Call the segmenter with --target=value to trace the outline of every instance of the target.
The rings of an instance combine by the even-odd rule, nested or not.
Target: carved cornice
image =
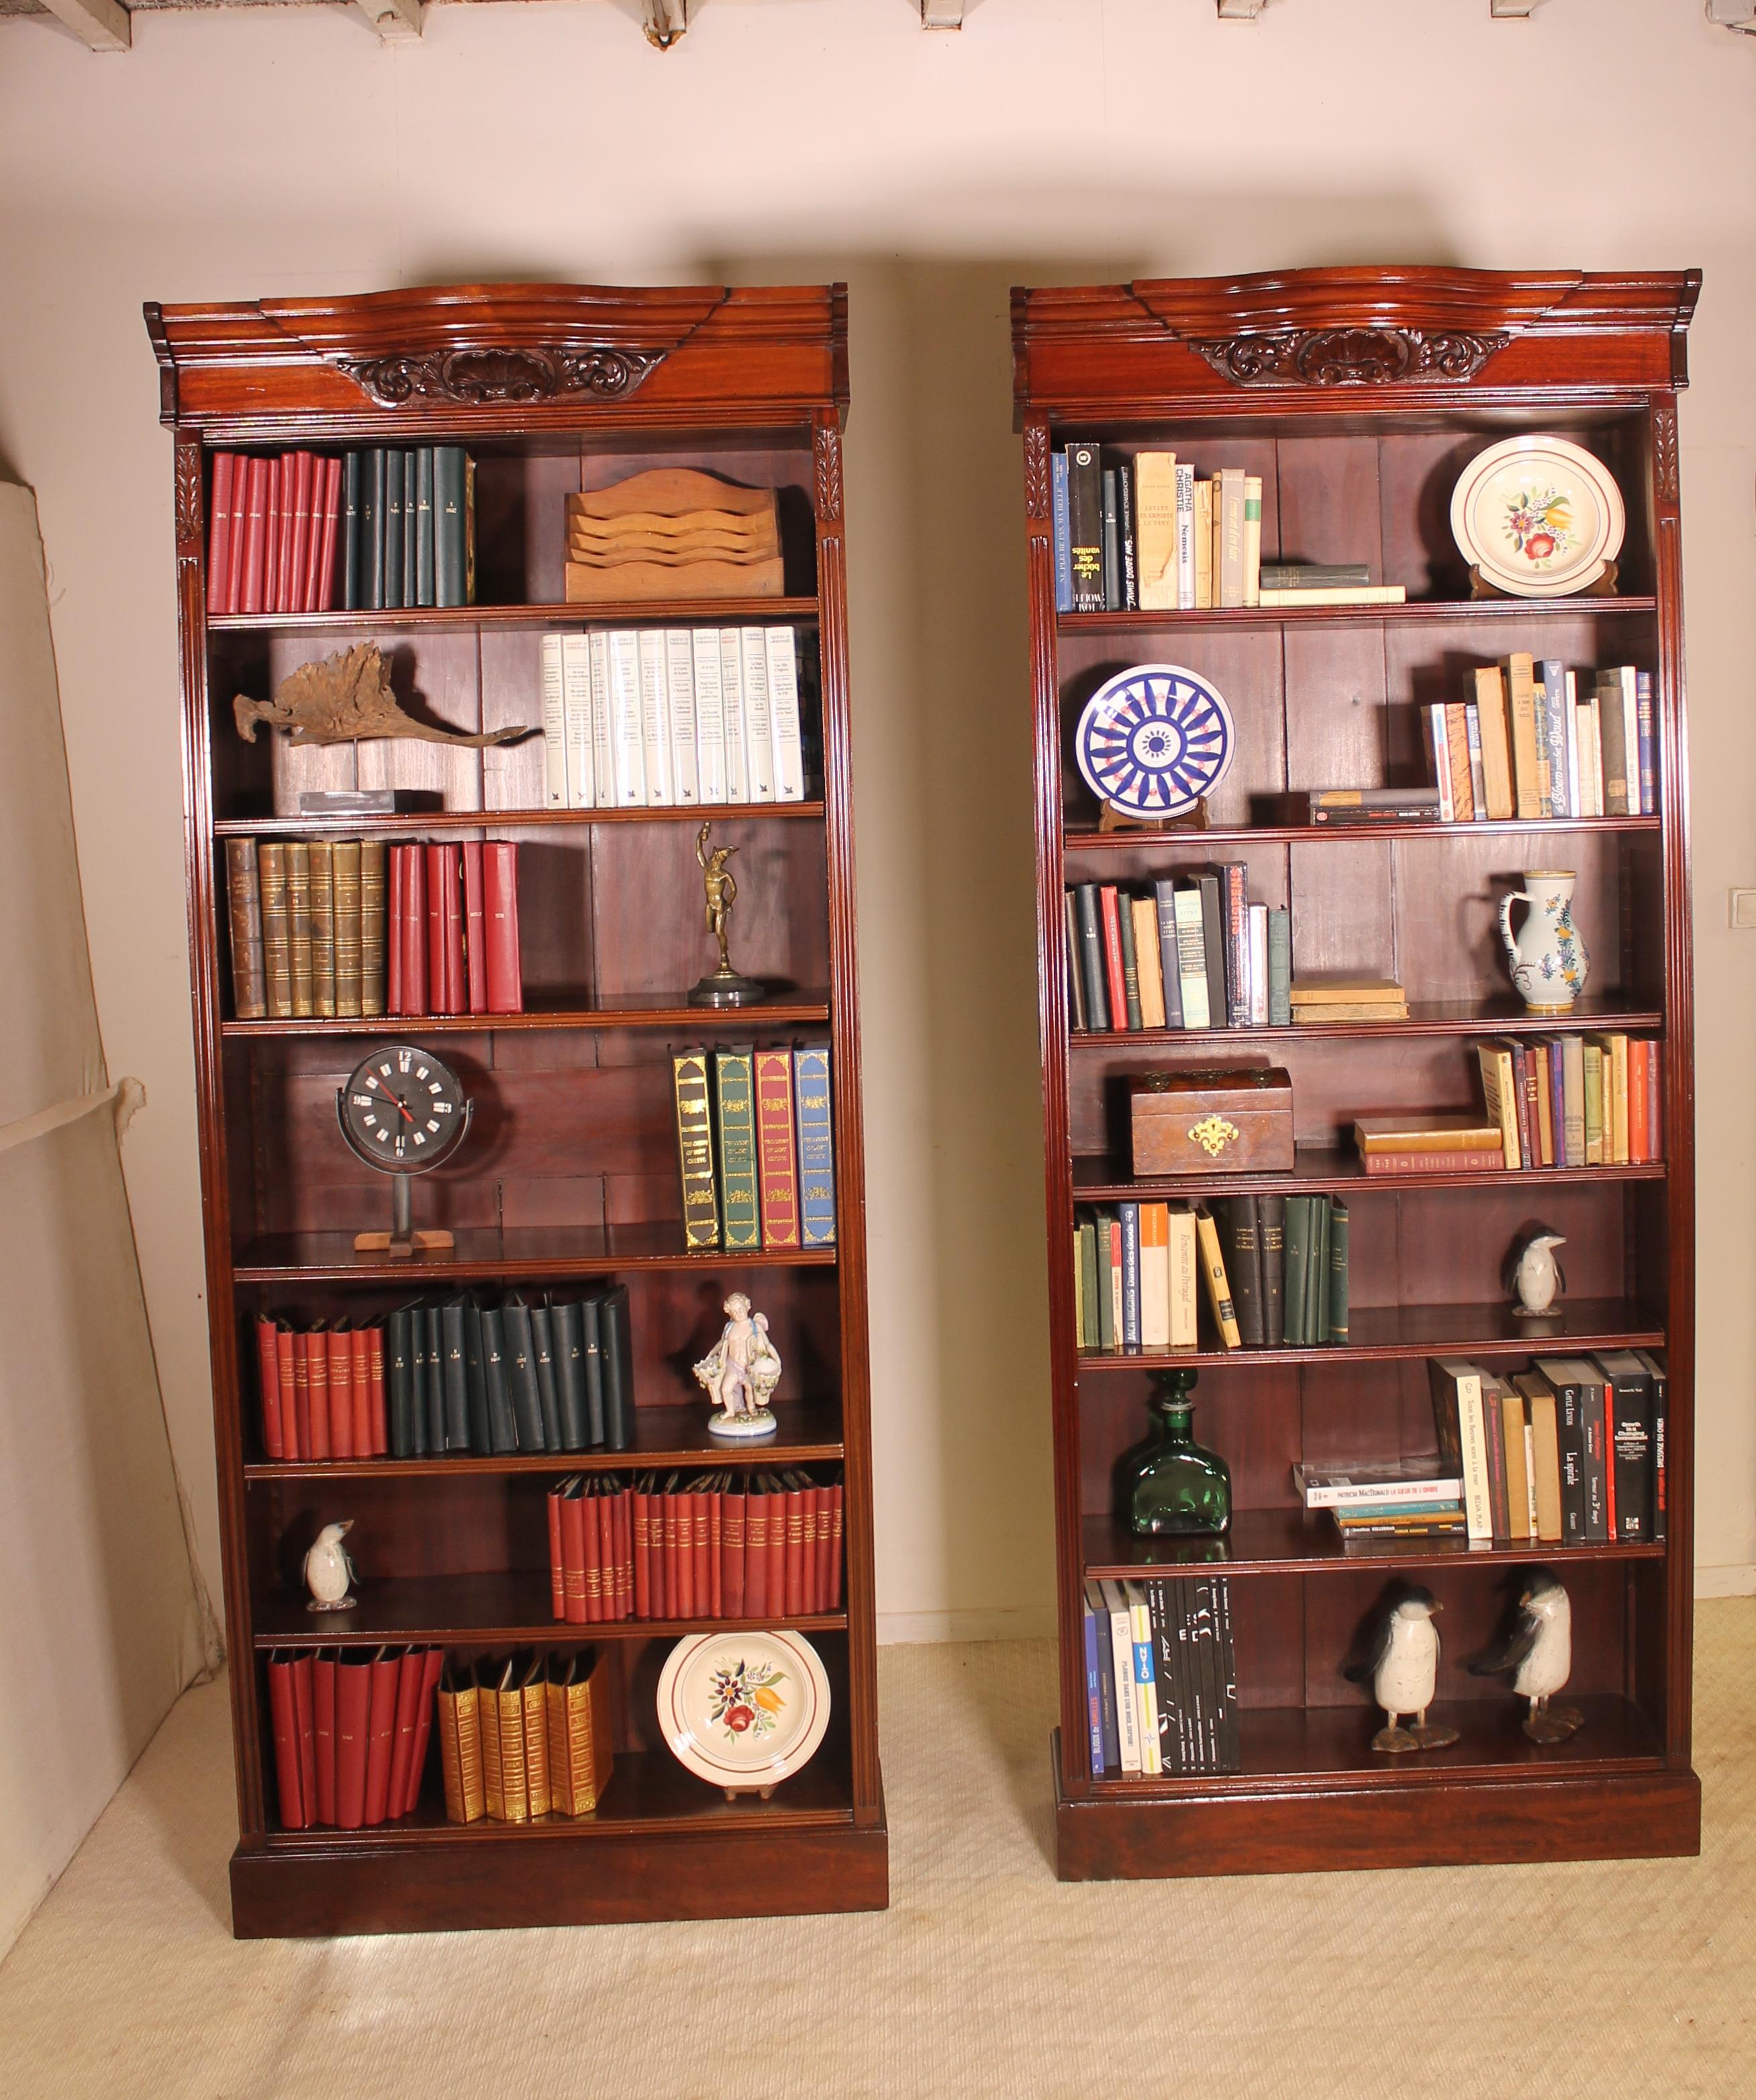
[[[1048,518],[1052,499],[1052,473],[1048,426],[1039,421],[1026,425],[1024,437],[1026,515],[1034,521]]]
[[[1679,499],[1678,427],[1674,409],[1664,403],[1654,410],[1653,430],[1655,479],[1659,501],[1668,505],[1675,505]]]
[[[842,513],[842,477],[839,426],[832,420],[818,423],[814,435],[816,515],[820,524],[840,522]]]
[[[633,393],[664,358],[666,352],[595,345],[585,346],[469,346],[360,360],[338,357],[336,365],[382,407],[399,408],[415,399],[469,406],[543,401],[578,393],[611,400]]]
[[[1511,340],[1508,332],[1427,331],[1388,326],[1363,326],[1243,334],[1191,341],[1190,346],[1220,374],[1240,386],[1387,386],[1411,382],[1454,382],[1472,379],[1488,359]]]
[[[201,448],[197,441],[178,443],[174,454],[175,488],[174,503],[176,550],[179,565],[198,559],[202,543],[202,479]]]

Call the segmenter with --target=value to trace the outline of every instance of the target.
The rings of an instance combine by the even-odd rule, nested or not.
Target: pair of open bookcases
[[[240,1838],[231,1865],[234,1930],[246,1935],[810,1912],[881,1906],[888,1865],[878,1745],[840,427],[848,396],[841,288],[664,292],[553,285],[147,309],[173,433],[196,1060]],[[1059,1865],[1069,1877],[1692,1851],[1699,1789],[1690,1766],[1692,1171],[1686,747],[1683,727],[1675,395],[1693,278],[1317,271],[1280,278],[1021,293],[1014,303],[1017,407],[1025,436],[1061,1683],[1056,1743]],[[549,1615],[543,1493],[558,1473],[598,1469],[835,1462],[845,1469],[845,1608],[812,1619],[835,1718],[821,1750],[770,1799],[729,1801],[681,1769],[656,1734],[651,1683],[665,1652],[703,1621],[593,1626],[611,1657],[617,1764],[601,1808],[581,1820],[456,1827],[445,1822],[435,1759],[414,1813],[375,1831],[280,1830],[263,1659],[269,1651],[442,1643],[449,1651],[548,1645],[565,1636]],[[1352,1336],[1345,1348],[1195,1356],[1204,1436],[1228,1458],[1237,1515],[1216,1560],[1128,1540],[1110,1516],[1109,1468],[1139,1431],[1148,1360],[1079,1357],[1070,1264],[1074,1202],[1192,1192],[1136,1181],[1123,1166],[1117,1105],[1129,1072],[1271,1055],[1291,1068],[1300,1148],[1294,1173],[1233,1190],[1331,1191],[1353,1206]],[[1669,1537],[1663,1545],[1576,1549],[1564,1562],[1586,1727],[1556,1749],[1524,1744],[1502,1692],[1467,1677],[1462,1662],[1538,1555],[1497,1551],[1352,1562],[1304,1523],[1291,1493],[1292,1462],[1430,1445],[1423,1358],[1458,1352],[1499,1363],[1529,1353],[1500,1299],[1497,1267],[1509,1233],[1536,1207],[1568,1237],[1565,1331],[1545,1345],[1666,1351],[1670,1382]],[[781,806],[553,811],[544,808],[540,739],[479,752],[406,741],[295,748],[279,736],[242,743],[233,695],[263,699],[298,664],[360,639],[446,724],[468,730],[540,722],[540,636],[555,628],[784,623],[815,632],[821,788]],[[635,1448],[629,1453],[270,1461],[262,1446],[250,1331],[258,1313],[373,1320],[415,1291],[627,1283],[631,1295]],[[418,1021],[238,1019],[231,1010],[223,871],[232,837],[383,836],[516,840],[526,1010]],[[1335,1148],[1355,1112],[1463,1105],[1472,1043],[1533,1026],[1506,992],[1489,918],[1498,879],[1565,852],[1593,955],[1591,995],[1546,1028],[1639,1030],[1664,1040],[1663,1163],[1371,1188]],[[462,608],[209,616],[205,554],[211,453],[390,444],[461,444],[476,462],[477,602]],[[1466,667],[1521,647],[1585,664],[1631,661],[1654,677],[1662,803],[1657,816],[1471,826],[1405,825],[1337,838],[1264,815],[1259,800],[1310,785],[1375,785],[1418,776],[1418,708],[1452,696]],[[1069,1033],[1064,886],[1078,879],[1142,882],[1224,855],[1248,862],[1252,896],[1294,907],[1295,967],[1399,976],[1407,1021],[1196,1035]],[[1263,479],[1264,556],[1366,562],[1410,602],[1401,607],[1056,615],[1050,456],[1068,438],[1245,467]],[[685,1250],[670,1054],[674,1048],[827,1032],[832,1059],[837,1233],[834,1248],[735,1255]],[[1234,1776],[1153,1781],[1094,1780],[1086,1762],[1083,1586],[1090,1577],[1220,1566],[1233,1579],[1244,1767]],[[749,601],[565,606],[564,498],[657,465],[686,465],[779,492],[787,595]],[[1595,452],[1628,504],[1618,596],[1551,602],[1471,601],[1444,523],[1456,471],[1491,438],[1557,430]],[[1070,757],[1085,695],[1108,671],[1169,656],[1210,676],[1231,699],[1240,754],[1202,833],[1104,832]],[[413,1264],[355,1251],[387,1197],[340,1141],[335,1090],[365,1042],[426,1036],[463,1072],[479,1121],[453,1162],[417,1185],[417,1223],[445,1223],[456,1246]],[[1392,1769],[1368,1749],[1371,1716],[1339,1660],[1388,1574],[1416,1567],[1448,1608],[1442,1696],[1463,1739],[1444,1757]],[[769,1315],[785,1362],[781,1442],[749,1454],[711,1447],[687,1367],[743,1288]],[[683,988],[706,967],[693,830],[705,816],[739,849],[735,961],[777,989],[768,1005],[715,1015],[686,1005]],[[298,1559],[320,1521],[355,1518],[361,1601],[320,1621],[304,1612]],[[300,791],[326,786],[426,790],[421,814],[334,821],[298,814]]]

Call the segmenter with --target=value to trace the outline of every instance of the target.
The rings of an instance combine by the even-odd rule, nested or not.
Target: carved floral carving
[[[1039,421],[1026,425],[1024,440],[1026,512],[1030,518],[1041,520],[1049,516],[1052,497],[1052,486],[1049,440],[1047,426]]]
[[[1653,434],[1655,472],[1659,500],[1668,504],[1675,504],[1679,497],[1678,430],[1674,411],[1668,405],[1661,405],[1654,412]]]
[[[1302,385],[1323,387],[1471,379],[1489,358],[1511,339],[1507,332],[1427,332],[1384,325],[1252,334],[1193,341],[1191,346],[1221,375],[1242,386]]]
[[[832,420],[818,425],[815,435],[816,513],[820,523],[839,522],[842,511],[842,478],[839,427]]]
[[[198,558],[202,540],[202,478],[201,448],[198,442],[179,443],[175,448],[175,488],[174,506],[176,546],[179,562],[187,562]]]
[[[535,402],[582,392],[600,399],[619,399],[635,390],[667,353],[591,345],[585,347],[465,347],[364,360],[339,359],[337,364],[382,407],[399,407],[415,399],[470,406]]]

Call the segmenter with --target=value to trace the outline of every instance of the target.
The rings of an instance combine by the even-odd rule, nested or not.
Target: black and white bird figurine
[[[1583,1715],[1576,1709],[1550,1703],[1568,1680],[1571,1666],[1571,1614],[1569,1596],[1556,1577],[1540,1568],[1531,1575],[1520,1596],[1516,1621],[1508,1636],[1498,1648],[1468,1665],[1473,1675],[1511,1674],[1513,1692],[1530,1702],[1523,1725],[1526,1736],[1539,1744],[1564,1741],[1583,1724]]]
[[[1566,1286],[1566,1276],[1553,1250],[1566,1243],[1565,1237],[1539,1222],[1518,1237],[1507,1256],[1502,1272],[1502,1286],[1515,1299],[1515,1317],[1534,1321],[1548,1317]]]
[[[1427,1714],[1434,1696],[1441,1643],[1432,1617],[1441,1608],[1427,1589],[1410,1584],[1397,1592],[1377,1630],[1372,1650],[1365,1661],[1345,1673],[1353,1682],[1370,1683],[1375,1701],[1386,1712],[1387,1723],[1372,1738],[1373,1749],[1393,1754],[1442,1748],[1458,1740],[1457,1729],[1427,1723]],[[1401,1725],[1405,1716],[1414,1725]]]
[[[357,1601],[351,1590],[357,1573],[342,1539],[352,1527],[352,1519],[324,1524],[304,1559],[302,1573],[311,1597],[307,1608],[315,1612],[348,1609]]]

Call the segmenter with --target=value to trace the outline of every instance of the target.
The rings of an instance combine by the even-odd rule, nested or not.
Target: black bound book
[[[428,608],[436,604],[435,585],[434,480],[435,456],[432,446],[418,448],[414,455],[416,474],[415,521],[415,594],[407,601],[411,604]]]
[[[1200,873],[1194,879],[1201,898],[1203,936],[1211,1027],[1219,1028],[1229,1026],[1224,918],[1221,905],[1220,877],[1215,873]]]
[[[1074,611],[1081,612],[1104,611],[1101,480],[1098,448],[1093,444],[1072,444],[1066,447],[1070,551]]]
[[[461,1299],[447,1303],[439,1308],[442,1349],[442,1380],[444,1399],[444,1449],[470,1450],[470,1443],[465,1342],[465,1307]]]
[[[442,1454],[447,1447],[443,1340],[440,1308],[435,1305],[422,1307],[421,1315],[425,1331],[423,1363],[424,1449],[429,1454]]]
[[[362,609],[377,610],[385,607],[383,528],[386,454],[382,448],[373,448],[364,452],[360,522]]]
[[[1103,469],[1101,476],[1101,496],[1102,512],[1102,566],[1104,608],[1113,611],[1123,608],[1116,474],[1113,469]]]
[[[1185,1586],[1183,1582],[1155,1581],[1142,1586],[1149,1604],[1160,1755],[1163,1772],[1167,1777],[1193,1770],[1187,1667],[1187,1648],[1182,1602]]]
[[[1079,934],[1079,964],[1083,981],[1088,1025],[1092,1030],[1106,1032],[1110,1026],[1097,885],[1088,883],[1075,885],[1076,915]]]
[[[603,1445],[605,1435],[605,1416],[599,1297],[595,1294],[583,1299],[579,1306],[586,1400],[587,1441],[593,1448]]]
[[[631,1446],[633,1410],[631,1333],[628,1287],[618,1285],[602,1292],[598,1306],[599,1335],[603,1370],[604,1443],[607,1449],[624,1451]]]
[[[556,1377],[562,1449],[573,1452],[586,1448],[589,1441],[580,1306],[577,1303],[552,1304],[549,1312]]]
[[[363,492],[363,454],[358,450],[350,450],[343,456],[342,602],[344,611],[361,608],[364,573],[361,555],[360,522]]]
[[[1210,1198],[1210,1204],[1219,1233],[1242,1345],[1248,1349],[1265,1347],[1264,1287],[1256,1197],[1248,1195]]]
[[[1272,1348],[1282,1346],[1285,1341],[1285,1251],[1286,1198],[1280,1195],[1264,1195],[1256,1198],[1257,1234],[1261,1271],[1263,1346]]]
[[[1132,1032],[1140,1032],[1144,1026],[1139,989],[1139,965],[1132,919],[1132,899],[1126,891],[1118,891],[1117,899],[1118,936],[1123,962],[1127,1029]]]
[[[1075,1032],[1085,1032],[1088,1027],[1083,975],[1081,961],[1077,905],[1074,892],[1070,889],[1065,892],[1064,904],[1068,974],[1067,992],[1070,1027]]]
[[[382,517],[383,544],[383,606],[392,610],[402,607],[404,576],[404,479],[408,454],[394,448],[386,452],[385,490]]]
[[[422,452],[418,448],[404,454],[404,505],[403,606],[411,607],[421,604],[419,594],[419,555],[418,481]],[[425,455],[430,462],[430,448]]]
[[[1609,1389],[1610,1448],[1606,1457],[1613,1471],[1614,1542],[1635,1543],[1651,1540],[1653,1463],[1650,1382],[1639,1357],[1630,1350],[1599,1352],[1595,1360]]]
[[[414,1379],[411,1308],[405,1307],[391,1311],[386,1324],[388,1436],[391,1456],[406,1458],[416,1454],[413,1427]]]
[[[563,1449],[558,1392],[554,1362],[550,1309],[544,1305],[530,1308],[529,1317],[532,1348],[546,1449],[554,1452]]]
[[[494,1448],[489,1421],[482,1309],[472,1297],[464,1299],[464,1320],[465,1380],[471,1448],[477,1454],[488,1454]]]
[[[1175,908],[1175,883],[1168,878],[1154,882],[1154,891],[1157,914],[1159,949],[1167,1028],[1180,1029],[1184,1025]]]
[[[461,607],[468,602],[468,470],[465,454],[460,446],[435,447],[435,602],[441,607]]]
[[[1138,581],[1132,483],[1132,466],[1131,460],[1118,466],[1115,474],[1118,549],[1121,573],[1121,604],[1123,610],[1135,610],[1139,608]]]
[[[501,1454],[515,1453],[519,1448],[505,1362],[505,1339],[502,1312],[498,1308],[487,1308],[482,1312],[485,1381],[492,1452]]]
[[[1559,1368],[1556,1360],[1538,1360],[1538,1370],[1555,1389],[1557,1405],[1557,1435],[1562,1515],[1562,1543],[1568,1547],[1587,1543],[1586,1449],[1582,1387],[1577,1380],[1555,1374]]]
[[[548,1449],[538,1386],[528,1307],[518,1297],[509,1299],[502,1308],[507,1383],[517,1426],[518,1450],[540,1452]]]

